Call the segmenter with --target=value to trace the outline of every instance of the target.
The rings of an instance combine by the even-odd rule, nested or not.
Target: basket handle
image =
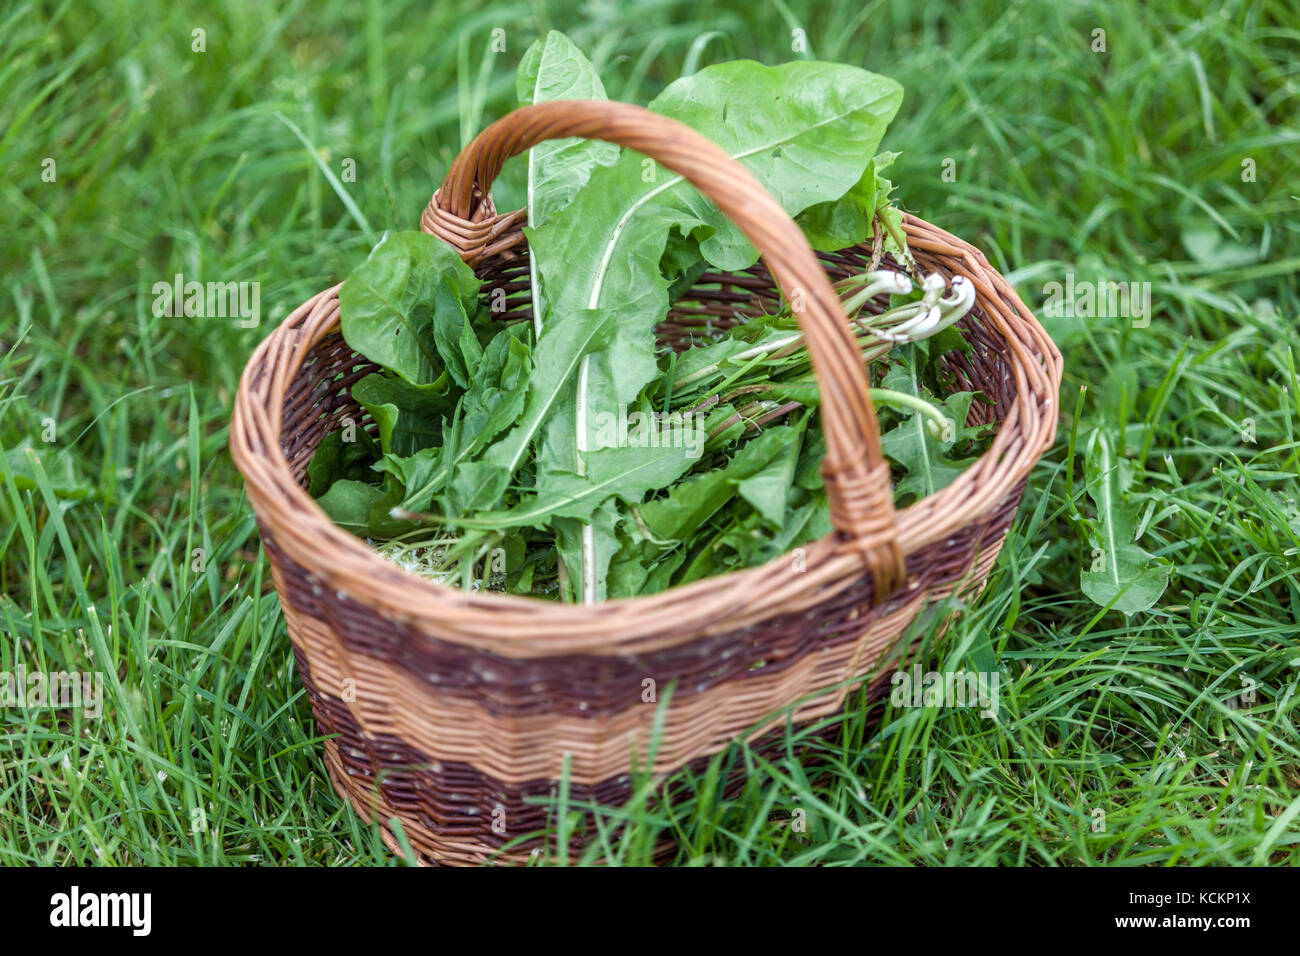
[[[467,260],[477,260],[490,240],[521,221],[521,211],[497,217],[487,193],[506,160],[548,139],[575,137],[600,139],[640,152],[690,181],[752,241],[792,306],[802,298],[802,308],[792,309],[802,331],[821,390],[822,425],[828,448],[821,467],[834,527],[846,537],[846,546],[858,552],[872,577],[877,602],[906,583],[905,563],[896,539],[890,468],[882,453],[879,429],[861,356],[842,305],[801,230],[752,174],[719,147],[685,124],[634,105],[611,101],[567,100],[521,107],[485,128],[457,157],[426,211],[423,227],[452,243]]]

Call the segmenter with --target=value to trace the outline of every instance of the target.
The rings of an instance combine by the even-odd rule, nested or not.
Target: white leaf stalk
[[[583,357],[580,368],[576,404],[577,474],[583,477],[586,473],[585,456],[588,449],[587,416],[587,406],[588,380],[590,355]],[[594,604],[597,584],[596,577],[596,563],[594,530],[592,524],[583,524],[581,537],[582,589],[582,600],[584,604]]]
[[[576,470],[579,475],[586,475],[585,456],[587,449],[587,387],[590,355],[583,357],[580,368],[576,404]],[[581,582],[584,603],[595,603],[595,548],[594,533],[591,525],[584,525],[581,548],[583,571]],[[540,282],[537,256],[529,256],[529,266],[535,342],[542,336],[544,302]],[[528,159],[527,186],[527,220],[530,225],[536,225],[535,193],[536,185],[536,151],[530,148]],[[540,102],[542,71],[539,69],[532,102]],[[593,301],[599,293],[593,293]]]
[[[533,312],[533,324],[535,335],[535,343],[540,338],[542,330],[542,316],[543,302],[538,273],[537,256],[529,255],[530,286]],[[526,211],[527,224],[537,227],[535,201],[536,177],[536,149],[530,149],[528,153]],[[532,102],[537,103],[542,91],[541,87],[542,73],[539,62],[538,76],[534,83]]]
[[[882,388],[871,388],[869,392],[874,404],[912,410],[924,416],[926,430],[934,440],[946,443],[956,440],[956,424],[954,420],[943,413],[939,408],[917,396]]]
[[[873,335],[887,342],[898,344],[914,342],[927,338],[951,326],[968,313],[975,300],[975,287],[964,275],[953,278],[951,295],[943,296],[947,284],[939,274],[933,272],[922,281],[923,299],[880,314],[858,319],[857,325],[868,327]]]
[[[590,353],[583,356],[580,367],[576,401],[575,421],[577,461],[575,470],[579,476],[586,476],[585,456],[588,449],[587,418],[589,369],[591,357]],[[580,582],[583,604],[596,604],[596,563],[594,530],[592,524],[583,524],[581,539],[581,555],[582,573]],[[598,308],[602,284],[599,280],[593,287],[588,304],[590,310]]]
[[[866,333],[868,347],[875,345],[890,346],[918,341],[933,335],[954,324],[967,314],[975,302],[975,287],[965,276],[954,276],[949,296],[941,296],[948,287],[941,275],[933,272],[922,281],[923,299],[876,314],[852,319],[870,301],[881,294],[902,295],[912,291],[912,281],[904,274],[880,269],[849,280],[849,290],[860,282],[861,288],[853,291],[843,302],[844,310],[859,330]],[[717,363],[710,364],[676,380],[673,388],[684,388],[721,371],[723,363],[738,364],[798,346],[804,340],[801,331],[754,346]]]

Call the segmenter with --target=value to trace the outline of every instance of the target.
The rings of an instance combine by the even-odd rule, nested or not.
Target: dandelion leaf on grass
[[[1109,606],[1128,615],[1151,609],[1167,587],[1170,572],[1168,563],[1157,559],[1133,542],[1138,510],[1127,496],[1133,477],[1126,461],[1118,460],[1109,434],[1097,428],[1089,437],[1084,465],[1086,490],[1097,510],[1097,519],[1090,523],[1090,539],[1094,548],[1092,560],[1081,573],[1081,587],[1085,595],[1101,607]]]
[[[38,490],[44,480],[58,498],[67,500],[85,498],[91,493],[92,485],[78,474],[72,455],[67,453],[67,449],[55,446],[39,449],[32,444],[29,437],[14,447],[3,451],[5,466],[18,490]]]

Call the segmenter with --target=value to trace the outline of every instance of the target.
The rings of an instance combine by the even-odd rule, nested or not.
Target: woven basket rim
[[[862,575],[861,542],[846,541],[837,531],[805,546],[806,572],[790,572],[791,550],[761,565],[717,575],[655,594],[587,604],[568,604],[529,596],[456,589],[404,571],[332,521],[294,477],[281,444],[281,419],[284,395],[313,345],[338,328],[337,284],[306,301],[258,346],[242,374],[230,430],[230,448],[260,522],[275,538],[278,547],[325,586],[341,591],[374,611],[419,633],[511,656],[619,653],[685,644],[701,636],[818,604]],[[903,216],[911,250],[957,260],[977,289],[976,308],[986,329],[1005,340],[1015,396],[989,448],[946,488],[895,512],[895,536],[904,556],[943,539],[997,505],[1026,476],[1055,438],[1057,394],[1063,368],[1059,350],[1004,277],[972,245],[910,214]],[[911,580],[898,596],[909,598],[917,584]]]

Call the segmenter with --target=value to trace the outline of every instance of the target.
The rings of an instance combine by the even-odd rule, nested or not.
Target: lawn
[[[944,633],[918,623],[927,668],[997,673],[999,710],[888,705],[868,718],[856,705],[817,762],[755,759],[740,796],[718,797],[715,769],[689,781],[694,795],[671,810],[640,797],[605,814],[623,835],[591,850],[619,863],[645,863],[661,834],[676,837],[678,865],[1289,864],[1300,862],[1300,447],[1296,331],[1300,324],[1300,21],[1288,0],[1202,4],[737,0],[443,3],[315,2],[8,4],[0,26],[0,155],[7,223],[0,241],[0,672],[99,671],[103,711],[0,710],[0,864],[402,864],[334,793],[227,435],[237,378],[252,350],[294,306],[348,274],[386,228],[411,228],[462,144],[514,105],[514,70],[529,42],[560,28],[592,57],[612,98],[644,103],[680,74],[726,58],[840,60],[896,77],[907,93],[883,146],[900,153],[892,176],[908,209],[977,245],[1037,312],[1065,356],[1058,442],[1038,466],[987,588]],[[1085,592],[1104,522],[1096,470],[1104,457],[1118,476],[1113,508],[1134,535],[1134,577],[1158,598],[1128,614]],[[154,284],[187,280],[260,283],[260,320],[156,316]],[[1052,286],[1105,281],[1150,290],[1146,314],[1109,317],[1051,307]],[[500,210],[523,205],[523,165],[514,163],[493,191]]]

